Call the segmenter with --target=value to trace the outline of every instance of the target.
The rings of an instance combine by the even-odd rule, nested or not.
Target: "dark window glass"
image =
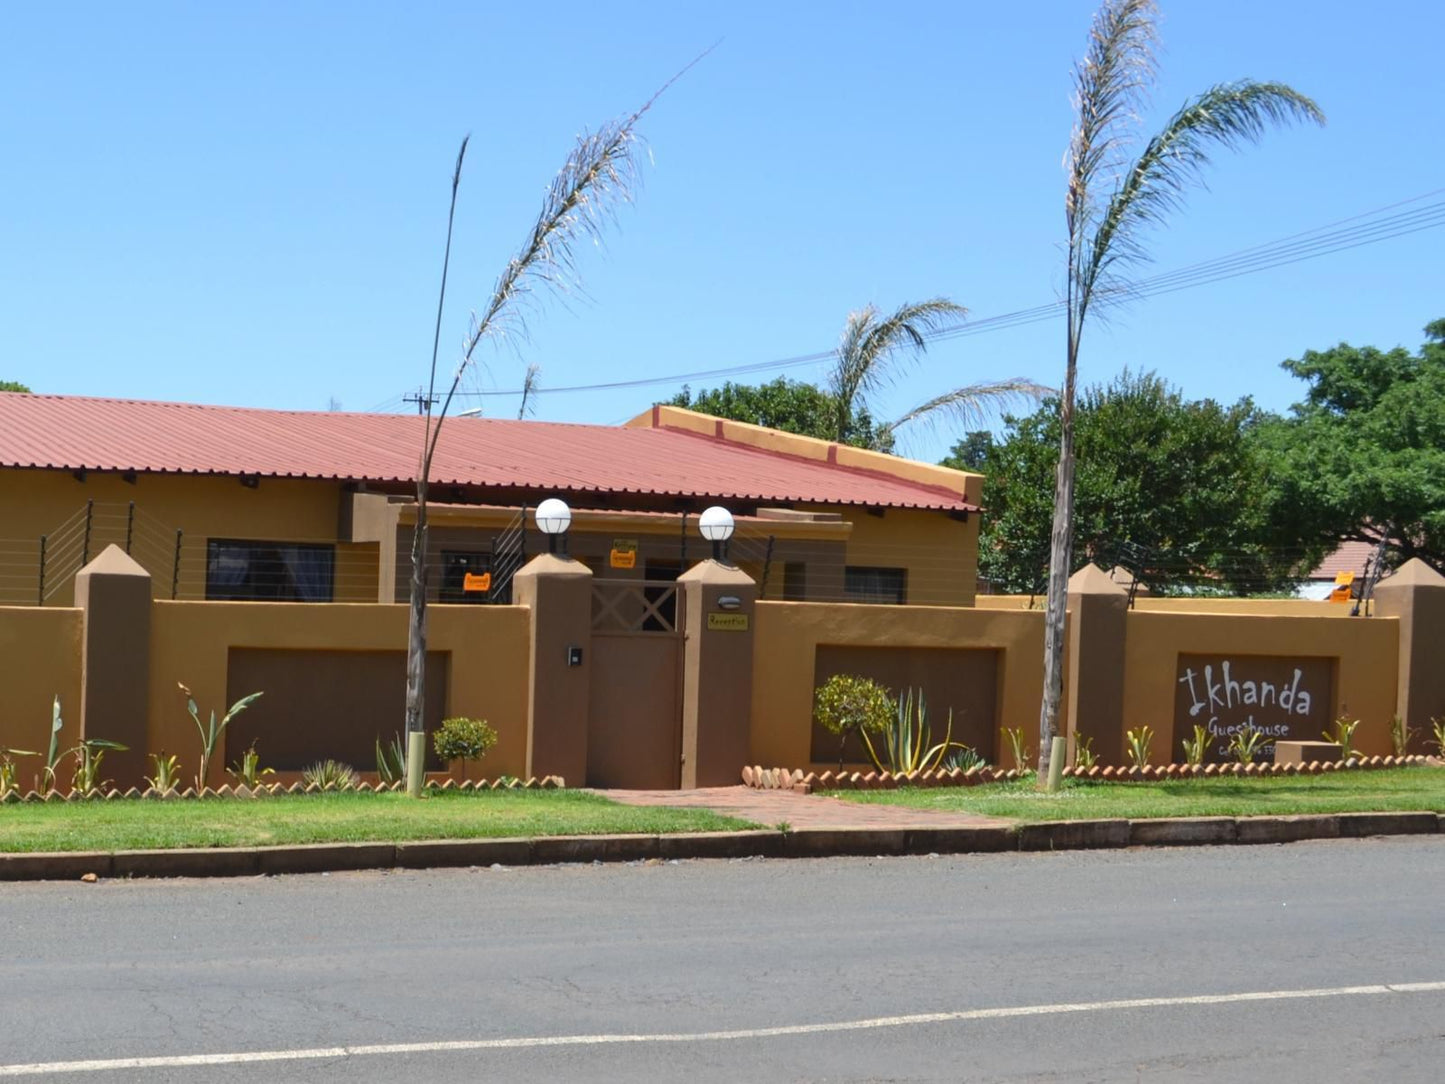
[[[306,544],[237,540],[208,540],[206,599],[222,601],[272,601],[331,602],[334,590],[334,545]]]
[[[805,601],[807,597],[806,565],[801,562],[785,562],[784,569],[783,601]]]
[[[445,603],[487,603],[493,599],[489,584],[487,590],[479,590],[478,578],[487,583],[491,574],[492,559],[490,553],[471,551],[442,551],[443,575],[439,599]],[[466,590],[469,574],[472,578],[473,590]]]
[[[650,604],[662,600],[656,611],[662,620],[648,616],[642,627],[644,631],[667,631],[676,627],[676,591],[662,586],[649,585],[644,587],[644,596]],[[675,581],[683,572],[681,561],[649,559],[644,562],[644,575],[647,581]]]
[[[904,604],[906,600],[907,569],[848,566],[845,570],[845,599],[850,602],[889,604]]]

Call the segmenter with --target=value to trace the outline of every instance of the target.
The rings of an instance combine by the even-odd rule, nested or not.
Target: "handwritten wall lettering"
[[[1175,741],[1191,735],[1194,725],[1204,725],[1212,738],[1207,759],[1218,762],[1234,759],[1228,749],[1233,736],[1249,726],[1263,733],[1265,740],[1256,752],[1256,760],[1270,761],[1276,740],[1318,740],[1330,717],[1334,662],[1329,658],[1181,655],[1178,661],[1175,718]]]

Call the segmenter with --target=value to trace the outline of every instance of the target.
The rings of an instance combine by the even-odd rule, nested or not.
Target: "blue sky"
[[[480,388],[516,389],[528,360],[541,364],[544,388],[767,362],[831,348],[848,310],[948,294],[981,319],[1053,301],[1061,285],[1062,157],[1070,126],[1068,69],[1084,43],[1092,3],[1054,0],[1040,5],[953,3],[552,5],[446,4],[8,5],[0,59],[0,374],[43,391],[309,409],[393,407],[426,376],[451,166],[462,134],[473,135],[459,208],[442,364],[455,357],[468,320],[534,217],[542,192],[581,128],[629,111],[696,53],[721,37],[719,48],[663,98],[642,126],[653,157],[635,206],[623,209],[604,246],[581,259],[587,297],[547,303],[529,315],[530,342],[485,355]],[[1157,274],[1445,187],[1441,7],[1421,0],[1373,9],[1339,0],[1163,3],[1162,78],[1150,126],[1208,83],[1244,76],[1285,80],[1321,102],[1329,127],[1272,133],[1260,147],[1222,159],[1182,214],[1151,240]],[[1416,347],[1423,324],[1444,314],[1437,228],[1323,258],[1142,301],[1090,330],[1081,363],[1084,380],[1106,379],[1125,366],[1156,369],[1190,394],[1287,407],[1302,387],[1277,368],[1281,359],[1340,341]],[[958,383],[1018,375],[1056,383],[1062,364],[1062,323],[1053,321],[942,342],[876,405],[885,416]],[[616,423],[677,390],[669,386],[538,397],[538,418]],[[935,458],[954,433],[914,433],[905,450]],[[516,399],[487,398],[487,413],[514,415]]]

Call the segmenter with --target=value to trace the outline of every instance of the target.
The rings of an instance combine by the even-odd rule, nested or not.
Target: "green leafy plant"
[[[941,766],[950,771],[957,769],[963,771],[986,767],[988,763],[986,758],[972,747],[955,743],[944,759]]]
[[[101,764],[106,750],[126,751],[129,746],[109,740],[96,738],[83,740],[75,747],[67,752],[74,756],[76,761],[71,784],[73,791],[86,795],[105,788],[110,781],[101,778]]]
[[[1154,734],[1151,727],[1145,726],[1135,730],[1127,730],[1125,735],[1127,750],[1133,766],[1137,768],[1141,768],[1149,765],[1150,749]]]
[[[151,754],[153,764],[154,774],[146,779],[149,786],[160,794],[170,793],[178,784],[180,768],[180,761],[178,756],[161,753]]]
[[[433,742],[436,753],[447,764],[460,760],[465,774],[467,760],[481,759],[496,743],[498,739],[496,731],[487,721],[463,717],[445,719],[434,735]]]
[[[405,776],[405,754],[404,743],[398,734],[394,734],[393,738],[388,744],[383,745],[381,738],[377,737],[375,743],[376,769],[380,782],[389,785],[402,781]]]
[[[1411,729],[1403,717],[1397,714],[1390,721],[1390,727],[1392,743],[1395,756],[1402,757],[1407,754],[1409,741],[1411,734]]]
[[[1097,756],[1092,749],[1092,736],[1077,736],[1075,745],[1074,766],[1077,770],[1087,770],[1096,766],[1097,762]]]
[[[880,771],[889,770],[895,774],[936,769],[954,743],[951,739],[952,715],[950,711],[945,737],[941,742],[933,743],[931,729],[927,719],[927,707],[922,691],[910,688],[896,704],[896,710],[888,727],[882,732],[884,753],[888,759],[885,765],[866,729],[862,735],[870,759]]]
[[[1241,728],[1232,735],[1228,748],[1231,755],[1241,764],[1251,764],[1260,746],[1265,741],[1265,736],[1260,730],[1248,725]]]
[[[1027,772],[1030,759],[1030,754],[1026,744],[1025,732],[1022,727],[1011,728],[1005,727],[1002,731],[1009,746],[1015,769],[1021,773]]]
[[[350,766],[329,758],[317,762],[302,770],[302,783],[308,787],[314,784],[321,790],[349,790],[355,785],[355,770]]]
[[[239,784],[253,789],[257,787],[264,776],[276,774],[272,768],[259,768],[259,755],[256,749],[256,741],[254,740],[238,761],[227,771]]]
[[[1445,717],[1439,718],[1432,718],[1431,723],[1438,756],[1445,757]]]
[[[874,680],[854,675],[840,674],[829,678],[815,693],[814,718],[826,729],[839,737],[839,771],[843,766],[847,736],[852,733],[878,733],[887,730],[895,715],[895,705],[887,689]]]
[[[31,757],[40,755],[36,752],[4,747],[0,747],[0,799],[13,790],[19,790],[18,777],[18,767],[13,758],[17,757]]]
[[[1324,740],[1340,745],[1342,759],[1347,760],[1360,756],[1358,752],[1354,747],[1353,742],[1355,733],[1360,724],[1360,719],[1349,720],[1342,715],[1334,721],[1334,735],[1327,729],[1323,734]]]
[[[42,790],[47,792],[55,790],[56,770],[64,753],[61,749],[59,735],[63,725],[60,700],[57,694],[53,701],[50,735],[47,750],[45,767],[42,774]]]
[[[201,755],[196,780],[196,788],[198,792],[206,786],[209,764],[218,743],[231,721],[264,693],[257,691],[234,702],[218,724],[215,709],[211,711],[208,725],[202,723],[197,705],[189,688],[182,683],[178,683],[179,688],[185,696],[188,711],[198,729],[202,745]]]
[[[1182,739],[1182,746],[1186,765],[1197,766],[1203,763],[1204,758],[1207,754],[1209,745],[1209,733],[1206,726],[1195,724],[1193,728],[1193,739]]]

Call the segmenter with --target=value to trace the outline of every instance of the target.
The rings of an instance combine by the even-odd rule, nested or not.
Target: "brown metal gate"
[[[681,636],[676,623],[677,585],[673,580],[593,580],[592,649],[587,757],[587,785],[596,787],[674,789],[680,786],[681,734]]]

